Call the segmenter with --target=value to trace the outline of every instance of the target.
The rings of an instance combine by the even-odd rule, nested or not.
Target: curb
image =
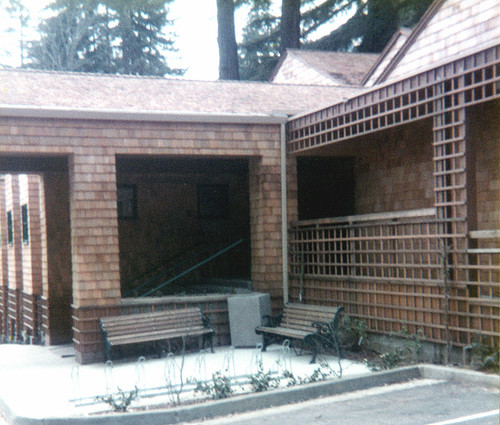
[[[322,397],[368,389],[381,386],[405,382],[416,379],[434,379],[445,380],[465,384],[479,385],[489,387],[498,387],[500,382],[498,375],[488,375],[483,373],[448,367],[429,365],[417,365],[364,375],[360,375],[333,381],[322,382],[289,388],[279,389],[268,392],[236,396],[228,399],[197,404],[189,406],[140,412],[121,413],[75,417],[31,418],[13,415],[11,410],[0,399],[0,407],[8,420],[14,425],[62,425],[70,423],[76,425],[140,425],[146,423],[150,425],[166,425],[224,416],[300,402]]]

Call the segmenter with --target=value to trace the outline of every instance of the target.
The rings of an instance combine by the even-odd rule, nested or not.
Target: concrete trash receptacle
[[[228,298],[229,322],[230,326],[231,342],[232,346],[237,347],[253,347],[262,342],[262,335],[255,334],[255,328],[263,324],[262,316],[271,314],[270,299],[270,294],[256,293],[250,294],[240,294]]]

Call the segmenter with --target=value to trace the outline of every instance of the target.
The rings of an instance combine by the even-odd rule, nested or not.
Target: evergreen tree
[[[162,30],[170,23],[167,18],[166,4],[173,0],[57,0],[50,6],[57,14],[42,23],[39,28],[41,35],[40,41],[33,44],[29,54],[34,68],[87,72],[114,73],[140,75],[148,75],[183,74],[182,70],[169,68],[163,56],[164,52],[173,51],[173,41],[161,36]]]
[[[301,15],[300,10],[301,4],[301,0],[282,0],[282,9],[280,31],[281,29],[280,49],[280,53],[282,53],[288,48],[300,48],[300,21]]]
[[[23,4],[22,0],[6,0],[4,1],[0,0],[0,4],[10,16],[12,18],[16,21],[15,27],[9,27],[6,32],[18,32],[19,36],[19,46],[21,68],[24,64],[25,55],[26,47],[26,39],[25,41],[27,27],[31,18],[30,17],[29,11]],[[8,52],[8,50],[4,48],[5,51]]]
[[[70,1],[64,3],[60,1],[49,6],[58,13],[42,22],[38,28],[41,35],[41,41],[33,43],[29,51],[29,57],[32,61],[29,67],[41,69],[70,71],[81,72],[100,71],[95,65],[94,43],[99,42],[94,33],[102,22],[96,12],[97,5],[93,2],[88,1],[84,2]]]
[[[413,27],[419,20],[434,0],[357,0],[357,8],[354,16],[342,26],[324,37],[310,44],[309,47],[324,50],[336,50],[378,53],[382,51],[392,36],[399,27]]]
[[[269,0],[251,0],[252,7],[247,26],[243,32],[243,41],[240,46],[241,65],[240,70],[243,79],[260,80],[266,80],[279,59],[280,53],[287,48],[300,48],[307,36],[324,24],[350,7],[356,0],[324,0],[320,2],[311,0],[281,0],[281,17],[273,15],[271,8],[273,1]]]
[[[300,12],[300,43],[298,47],[333,51],[381,52],[399,26],[413,27],[431,4],[433,0],[326,0],[320,1],[302,0]],[[297,47],[297,42],[289,43],[289,37],[296,41],[297,31],[297,3],[291,5],[294,0],[282,0],[283,15],[281,19],[271,13],[271,0],[252,0],[253,5],[240,47],[241,68],[242,79],[266,80],[278,61],[281,49],[289,47]],[[354,14],[344,25],[316,41],[308,41],[312,34],[319,28],[352,8],[356,8]],[[286,11],[293,7],[295,19],[288,19]]]
[[[272,0],[253,0],[248,19],[249,24],[243,29],[243,41],[239,49],[241,78],[244,80],[266,80],[270,72],[279,60],[279,19],[271,14]]]
[[[217,0],[218,41],[219,53],[219,79],[228,80],[240,80],[239,70],[237,44],[235,35],[234,12],[235,5],[233,0]]]

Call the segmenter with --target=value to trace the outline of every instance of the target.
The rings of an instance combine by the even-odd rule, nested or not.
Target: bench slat
[[[285,305],[281,317],[281,321],[279,326],[259,326],[255,329],[256,333],[264,335],[264,351],[270,342],[278,337],[282,339],[295,339],[303,341],[312,347],[313,354],[312,363],[315,361],[319,348],[323,346],[326,341],[328,344],[333,343],[338,350],[338,338],[336,334],[338,323],[338,316],[344,307],[332,307],[318,306],[303,304],[291,304]],[[313,325],[316,321],[330,326],[334,333],[318,333],[321,331]]]
[[[207,335],[211,338],[214,332],[212,328],[204,325],[204,319],[198,307],[189,307],[182,309],[178,309],[155,312],[141,313],[118,316],[104,317],[99,320],[103,337],[103,341],[105,348],[105,355],[109,360],[110,354],[110,348],[114,346],[146,342],[151,342],[189,336],[203,336],[204,342]],[[212,351],[213,353],[213,344],[211,341]]]

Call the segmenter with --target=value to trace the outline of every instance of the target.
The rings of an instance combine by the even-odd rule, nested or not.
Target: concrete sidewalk
[[[265,354],[253,349],[231,349],[227,347],[217,347],[215,354],[186,354],[182,368],[182,357],[166,359],[148,359],[144,361],[124,360],[116,362],[112,367],[101,364],[78,366],[71,346],[51,347],[5,344],[0,346],[0,410],[10,424],[48,424],[53,425],[66,423],[79,424],[160,424],[179,423],[286,404],[337,394],[417,379],[464,380],[471,383],[498,386],[498,377],[454,369],[428,366],[403,368],[382,373],[372,373],[362,364],[346,360],[341,360],[342,376],[341,380],[334,375],[340,373],[338,359],[331,357],[325,359],[331,367],[332,378],[320,383],[281,388],[263,393],[250,393],[234,396],[225,400],[192,403],[196,396],[188,385],[181,395],[182,405],[172,408],[172,397],[166,394],[166,383],[177,379],[181,368],[185,379],[190,376],[200,380],[209,379],[215,371],[225,371],[227,375],[240,377],[240,383],[232,386],[238,392],[242,386],[249,392],[248,385],[241,381],[241,377],[257,373],[257,363],[262,362],[263,370],[280,374],[280,367],[289,370],[297,377],[310,376],[320,365],[309,365],[310,355],[296,356],[293,352],[289,358],[280,346],[271,346]],[[137,385],[140,389],[141,399],[133,401],[128,413],[114,413],[108,404],[94,401],[96,396],[117,392],[119,388],[125,391],[132,390]]]
[[[168,406],[172,401],[165,388],[168,378],[174,385],[178,381],[182,362],[182,356],[166,359],[149,358],[141,362],[131,359],[115,361],[112,366],[101,363],[80,366],[76,362],[72,346],[47,347],[32,345],[2,344],[0,348],[0,410],[9,421],[19,423],[34,423],[38,420],[50,418],[85,418],[112,412],[112,408],[105,402],[95,403],[95,397],[134,389],[139,386],[141,398],[132,403],[130,411],[142,411],[150,406]],[[286,357],[281,346],[273,345],[263,354],[254,349],[232,349],[228,347],[217,347],[214,354],[210,353],[201,356],[197,353],[186,353],[182,370],[184,379],[191,377],[199,381],[210,380],[213,373],[220,371],[232,377],[248,376],[258,372],[257,364],[261,361],[264,372],[271,371],[277,376],[284,367],[298,377],[305,377],[312,374],[319,364],[309,365],[310,353],[298,357],[292,352]],[[335,374],[339,374],[341,366],[343,377],[370,373],[365,365],[342,359],[340,366],[337,358],[328,356],[327,360]],[[181,394],[182,404],[191,402],[195,396],[192,385]],[[244,384],[232,385],[238,392]]]

